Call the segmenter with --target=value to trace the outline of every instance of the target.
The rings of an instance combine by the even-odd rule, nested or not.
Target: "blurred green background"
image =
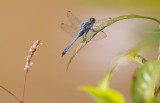
[[[38,48],[36,55],[32,60],[33,64],[29,73],[27,80],[25,99],[25,103],[45,103],[49,102],[64,103],[96,103],[85,93],[76,89],[80,85],[96,85],[105,75],[109,70],[110,65],[115,59],[119,55],[128,51],[133,47],[137,45],[141,39],[139,39],[139,32],[144,30],[149,31],[159,25],[151,20],[139,19],[133,19],[120,21],[110,26],[103,31],[109,36],[105,39],[88,43],[85,48],[81,50],[73,61],[67,73],[66,70],[66,66],[69,59],[79,43],[83,39],[79,39],[70,49],[64,57],[61,57],[61,53],[69,43],[74,39],[60,28],[60,24],[64,22],[69,24],[66,14],[67,11],[71,11],[82,20],[88,20],[89,17],[95,17],[98,19],[109,17],[113,18],[118,16],[131,14],[135,14],[154,17],[160,19],[160,0],[57,0],[28,0],[24,1],[20,0],[0,0],[0,45],[1,49],[0,58],[0,85],[3,85],[14,93],[21,99],[23,82],[25,71],[23,70],[26,60],[23,58],[29,54],[28,50],[36,39],[42,40],[43,45]],[[111,79],[111,87],[116,90],[120,91],[125,97],[126,103],[131,103],[130,88],[130,81],[137,65],[132,64],[128,65],[122,65],[118,71],[114,73]],[[18,103],[15,99],[3,90],[0,88],[0,103]],[[146,59],[157,59],[157,51],[150,51],[149,55],[145,54]]]

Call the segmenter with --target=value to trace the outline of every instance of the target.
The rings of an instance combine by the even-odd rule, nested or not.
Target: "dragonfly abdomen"
[[[66,53],[76,40],[84,34],[85,32],[81,30],[71,43],[67,48],[63,51],[62,56],[66,54]]]

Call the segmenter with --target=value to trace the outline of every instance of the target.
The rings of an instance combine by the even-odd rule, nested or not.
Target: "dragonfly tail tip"
[[[64,51],[61,56],[64,56],[65,55]]]

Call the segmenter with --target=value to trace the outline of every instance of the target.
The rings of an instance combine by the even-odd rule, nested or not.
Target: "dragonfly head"
[[[90,21],[93,25],[95,23],[96,19],[92,17],[90,17]]]

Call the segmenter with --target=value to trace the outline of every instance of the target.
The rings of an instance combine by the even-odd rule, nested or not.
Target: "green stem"
[[[116,18],[114,18],[103,23],[97,28],[96,28],[94,32],[90,33],[86,38],[86,41],[88,41],[92,39],[97,33],[101,31],[108,26],[110,26],[112,24],[121,20],[129,19],[138,18],[149,19],[154,21],[158,23],[159,25],[160,23],[160,21],[157,19],[152,17],[148,17],[137,15],[133,15],[135,14],[131,15],[128,15],[120,16]]]

